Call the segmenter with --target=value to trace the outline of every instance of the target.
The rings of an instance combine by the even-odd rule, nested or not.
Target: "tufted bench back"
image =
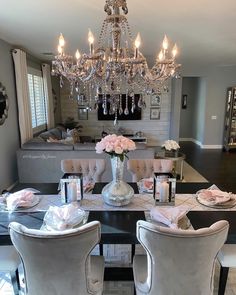
[[[101,182],[101,176],[102,174],[105,170],[105,160],[103,159],[65,159],[61,161],[61,170],[65,173],[83,173],[83,178],[85,181],[100,182]]]
[[[161,172],[168,173],[172,172],[173,166],[173,161],[168,159],[131,159],[127,161],[127,169],[132,175],[132,181],[135,182],[139,181],[140,179],[145,178],[153,177],[154,172]]]

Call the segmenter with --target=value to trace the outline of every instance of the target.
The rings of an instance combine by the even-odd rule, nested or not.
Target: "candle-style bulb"
[[[76,59],[79,60],[81,56],[81,55],[78,49],[77,48],[75,55]]]
[[[158,55],[159,62],[160,60],[161,62],[164,58],[164,55],[162,50],[161,50]]]
[[[135,47],[138,48],[140,47],[141,43],[141,38],[140,33],[138,33],[136,38],[135,41]]]
[[[162,45],[163,49],[166,50],[168,49],[168,39],[166,35],[165,34],[164,39]]]
[[[172,50],[172,57],[175,58],[178,53],[178,48],[176,44],[176,42]]]
[[[58,53],[61,54],[62,54],[63,51],[61,46],[59,44],[58,47]]]
[[[64,37],[63,37],[62,33],[60,33],[59,40],[59,45],[60,47],[64,47],[65,43]]]
[[[88,39],[90,45],[94,43],[94,36],[90,29],[89,28]]]

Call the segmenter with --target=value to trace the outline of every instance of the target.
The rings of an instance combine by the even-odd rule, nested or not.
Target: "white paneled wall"
[[[145,137],[147,137],[149,146],[156,145],[161,145],[165,140],[169,139],[170,120],[171,104],[171,90],[169,87],[169,91],[162,94],[161,105],[161,111],[160,120],[150,120],[150,97],[148,94],[145,98],[146,104],[147,106],[145,110],[142,110],[142,120],[131,120],[119,121],[118,126],[114,128],[113,121],[97,121],[97,112],[94,110],[88,112],[88,120],[83,120],[79,121],[83,128],[81,135],[88,135],[93,137],[97,136],[101,136],[103,129],[107,132],[114,132],[120,127],[125,129],[127,134],[134,134],[139,131],[143,132]],[[62,122],[66,122],[65,121],[67,117],[73,117],[75,121],[78,121],[78,111],[77,104],[76,100],[70,99],[69,96],[69,87],[64,86],[61,90],[61,112]]]

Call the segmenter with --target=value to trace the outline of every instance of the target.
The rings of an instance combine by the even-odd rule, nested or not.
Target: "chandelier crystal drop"
[[[176,44],[170,49],[169,41],[165,35],[161,49],[156,59],[154,66],[150,69],[145,58],[140,50],[141,42],[141,37],[139,32],[136,38],[137,39],[133,40],[128,22],[126,17],[128,10],[126,0],[106,0],[104,8],[107,15],[103,22],[99,38],[97,44],[95,44],[95,39],[90,29],[88,34],[89,52],[81,54],[77,48],[77,50],[74,57],[65,53],[65,41],[62,33],[59,38],[58,53],[52,63],[52,74],[60,76],[60,83],[62,88],[64,76],[70,83],[72,97],[76,95],[79,105],[84,105],[89,109],[97,109],[100,102],[102,105],[104,115],[109,114],[115,114],[115,125],[117,122],[117,116],[122,114],[127,115],[131,112],[135,112],[135,108],[145,108],[146,104],[144,98],[144,94],[159,94],[166,89],[165,83],[169,77],[178,77],[180,65],[174,61],[178,52]],[[140,94],[138,102],[135,104],[134,93]],[[129,97],[132,103],[130,111],[127,106]],[[125,94],[125,103],[122,103],[122,94]]]

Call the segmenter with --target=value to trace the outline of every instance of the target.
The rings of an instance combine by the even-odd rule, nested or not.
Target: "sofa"
[[[102,182],[107,182],[112,181],[110,157],[106,154],[97,154],[95,150],[95,143],[91,142],[91,137],[84,137],[80,136],[80,142],[75,142],[73,139],[69,140],[63,137],[63,128],[53,128],[26,142],[17,152],[17,162],[19,182],[24,183],[58,183],[63,174],[61,170],[61,160],[66,159],[106,159],[106,169],[102,176]],[[136,150],[128,153],[128,157],[131,159],[139,159],[137,158],[147,159],[154,158],[154,148],[148,147],[142,143],[136,143]],[[133,180],[127,169],[127,163],[125,163],[124,180],[128,182]],[[55,141],[48,141],[49,138]]]

